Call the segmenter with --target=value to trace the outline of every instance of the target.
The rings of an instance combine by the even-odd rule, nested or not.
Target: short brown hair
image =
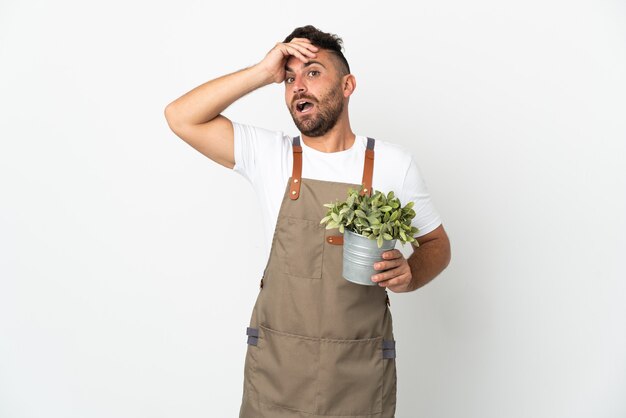
[[[288,43],[294,38],[307,38],[316,46],[331,51],[336,56],[341,64],[340,67],[340,71],[343,75],[350,74],[350,68],[348,63],[342,52],[343,39],[334,34],[324,32],[311,25],[306,25],[308,26],[299,27],[293,30],[293,32],[285,38],[284,43]]]

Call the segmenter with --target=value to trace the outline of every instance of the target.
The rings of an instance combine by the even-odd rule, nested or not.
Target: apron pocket
[[[320,347],[320,361],[318,409],[317,413],[321,415],[366,415],[380,413],[382,408],[383,370],[382,337],[368,339],[356,340],[336,340],[322,339]]]
[[[282,233],[277,235],[279,249],[285,259],[283,265],[284,272],[290,275],[304,278],[315,279],[321,278],[322,272],[322,263],[325,238],[325,227],[318,222],[320,221],[315,221],[287,216],[284,219]]]
[[[249,349],[255,348],[256,365],[253,378],[253,385],[257,388],[261,402],[285,407],[309,413],[315,413],[316,383],[319,358],[319,339],[300,336],[276,331],[260,325],[257,346]]]

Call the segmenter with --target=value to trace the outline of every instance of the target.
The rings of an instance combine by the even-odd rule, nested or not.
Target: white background
[[[411,294],[390,294],[398,349],[398,418],[626,418],[626,268],[625,264],[626,116],[626,5],[620,1],[421,1],[406,3],[372,1],[346,2],[158,2],[4,1],[0,11],[0,418],[84,418],[237,417],[241,396],[247,326],[265,261],[260,255],[262,227],[252,188],[242,177],[201,155],[169,131],[162,111],[169,102],[208,80],[254,64],[297,26],[311,24],[341,36],[358,86],[350,104],[352,126],[357,133],[404,144],[414,152],[451,240],[453,259],[448,269],[431,283]],[[224,112],[230,119],[297,134],[283,101],[283,86],[276,84],[249,94]]]

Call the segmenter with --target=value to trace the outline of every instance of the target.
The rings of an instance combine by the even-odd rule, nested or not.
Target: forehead
[[[319,49],[316,53],[315,57],[310,58],[309,63],[305,63],[295,56],[290,56],[285,65],[285,70],[290,71],[298,71],[304,68],[315,65],[320,65],[327,69],[332,71],[334,65],[333,58],[331,53],[323,49]],[[313,63],[313,61],[319,62],[319,64]]]

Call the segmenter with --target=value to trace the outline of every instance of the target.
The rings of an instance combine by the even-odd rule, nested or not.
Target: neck
[[[352,132],[349,121],[340,119],[334,127],[322,136],[316,137],[311,137],[301,134],[302,141],[309,147],[325,153],[329,153],[343,151],[351,148],[355,141],[356,137],[354,133]]]

